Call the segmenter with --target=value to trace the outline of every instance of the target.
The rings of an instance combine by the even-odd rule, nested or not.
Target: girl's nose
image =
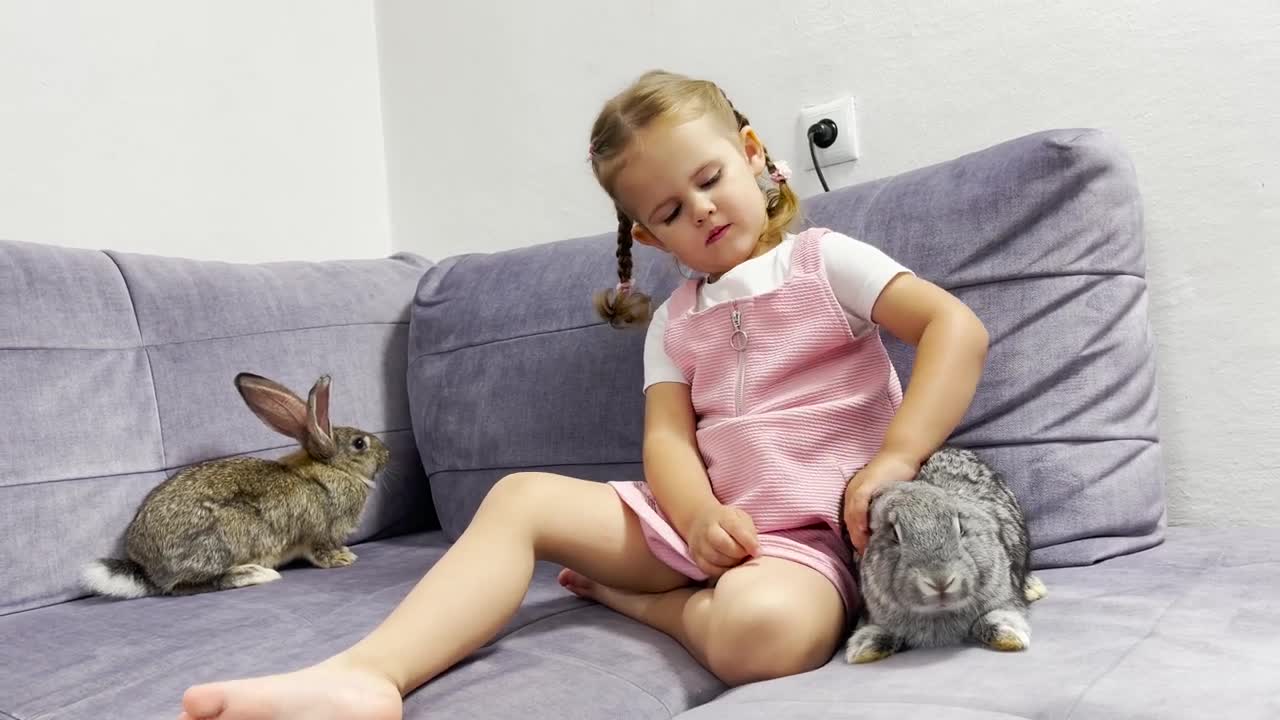
[[[716,208],[713,202],[708,198],[704,196],[700,196],[696,202],[694,209],[694,216],[697,224],[701,225],[715,212]]]

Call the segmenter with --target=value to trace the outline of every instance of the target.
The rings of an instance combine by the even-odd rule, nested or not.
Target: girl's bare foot
[[[652,604],[663,593],[649,593],[620,590],[597,582],[585,576],[565,568],[558,576],[559,583],[568,590],[581,597],[594,600],[624,615],[643,622],[644,615]]]
[[[374,720],[401,720],[402,704],[400,690],[388,678],[357,667],[338,657],[318,665],[292,673],[194,686],[186,691],[183,698],[183,712],[179,720]]]

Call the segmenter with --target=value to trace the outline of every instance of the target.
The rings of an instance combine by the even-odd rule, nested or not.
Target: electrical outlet
[[[834,144],[826,148],[814,147],[818,162],[823,168],[840,163],[857,160],[860,154],[857,133],[854,103],[852,97],[844,97],[833,101],[801,108],[799,122],[799,138],[798,151],[804,169],[812,170],[814,167],[810,153],[807,132],[809,127],[827,117],[837,124],[837,136]]]

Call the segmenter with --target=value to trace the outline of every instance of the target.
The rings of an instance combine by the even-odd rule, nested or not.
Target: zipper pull
[[[731,316],[734,331],[731,336],[730,340],[730,344],[733,349],[740,353],[744,351],[748,344],[748,334],[742,329],[741,318],[741,314],[735,304]]]

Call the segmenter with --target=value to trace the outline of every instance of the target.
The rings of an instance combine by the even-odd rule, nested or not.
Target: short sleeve
[[[679,366],[672,360],[665,350],[664,338],[669,315],[668,305],[664,302],[653,314],[650,320],[644,345],[644,390],[659,382],[675,382],[689,384]]]
[[[869,244],[837,232],[829,232],[821,238],[821,252],[829,282],[838,301],[846,313],[864,321],[868,326],[872,324],[872,310],[880,294],[890,281],[899,274],[912,272],[880,249]]]

